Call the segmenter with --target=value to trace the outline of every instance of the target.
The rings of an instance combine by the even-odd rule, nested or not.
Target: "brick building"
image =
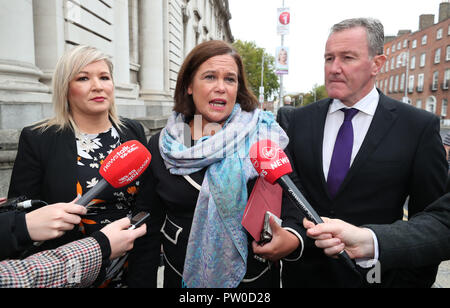
[[[435,15],[428,14],[419,16],[419,30],[413,33],[409,30],[400,30],[396,37],[386,37],[384,48],[387,61],[377,78],[377,87],[390,97],[407,102],[414,106],[434,113],[441,118],[444,125],[450,125],[449,95],[450,77],[450,3],[446,1],[440,4],[438,22],[435,24]]]

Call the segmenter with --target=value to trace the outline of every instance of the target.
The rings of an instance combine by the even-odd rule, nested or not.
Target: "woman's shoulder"
[[[69,133],[73,133],[72,132],[70,128],[58,128],[58,126],[54,125],[47,126],[45,121],[43,121],[24,127],[21,132],[21,136],[25,137],[29,137],[43,139],[55,137],[55,136]]]

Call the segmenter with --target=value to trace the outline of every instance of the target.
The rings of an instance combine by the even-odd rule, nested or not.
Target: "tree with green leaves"
[[[303,106],[307,105],[316,101],[318,101],[328,97],[328,95],[326,91],[325,85],[320,85],[315,84],[312,90],[307,93],[303,95]]]
[[[264,72],[263,77],[264,95],[265,101],[274,94],[278,93],[279,87],[278,77],[275,73],[275,58],[271,55],[266,53],[264,48],[257,47],[255,42],[249,42],[238,40],[233,43],[233,44],[243,60],[247,80],[252,91],[258,98],[259,94],[259,89],[261,85],[261,71],[262,57],[264,53]]]

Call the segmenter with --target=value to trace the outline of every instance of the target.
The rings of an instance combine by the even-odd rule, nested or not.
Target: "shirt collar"
[[[363,98],[354,105],[352,107],[370,116],[374,116],[378,104],[379,98],[379,94],[375,86],[364,98]],[[329,108],[329,114],[333,113],[343,108],[350,108],[344,104],[338,99],[334,99]]]

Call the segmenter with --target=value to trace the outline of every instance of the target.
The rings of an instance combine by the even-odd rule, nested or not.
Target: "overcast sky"
[[[418,30],[420,14],[435,14],[435,22],[438,22],[439,4],[448,0],[377,0],[373,1],[359,0],[315,0],[311,1],[293,0],[285,0],[285,6],[290,8],[291,18],[290,34],[285,36],[284,45],[289,47],[290,56],[289,63],[289,75],[284,75],[284,84],[286,92],[308,92],[316,84],[320,85],[324,83],[323,70],[323,55],[327,36],[332,25],[344,19],[356,17],[371,17],[379,19],[383,23],[385,30],[385,35],[396,35],[400,29],[409,29],[414,32]],[[281,45],[281,38],[277,33],[277,8],[282,7],[283,0],[228,0],[232,17],[230,21],[231,29],[235,40],[254,41],[258,47],[265,48],[267,53],[274,55],[277,46]]]

